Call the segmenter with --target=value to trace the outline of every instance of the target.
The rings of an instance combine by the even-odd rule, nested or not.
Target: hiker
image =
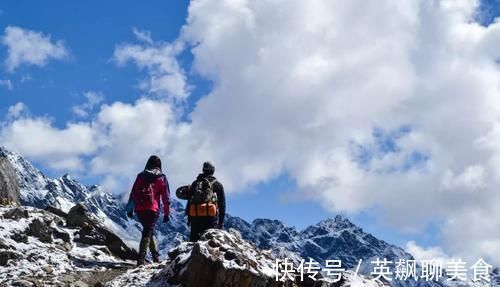
[[[210,161],[203,163],[202,173],[198,175],[197,179],[189,186],[180,187],[175,194],[181,199],[187,199],[186,212],[188,219],[188,224],[190,227],[190,242],[196,242],[207,229],[214,228],[222,229],[225,215],[225,197],[223,185],[214,177],[215,167]]]
[[[149,246],[152,257],[154,263],[159,263],[159,255],[154,234],[154,229],[159,216],[160,198],[163,203],[163,223],[168,223],[169,219],[169,185],[166,177],[162,172],[161,161],[158,156],[152,155],[147,162],[144,171],[138,174],[132,189],[127,207],[127,216],[132,219],[134,210],[143,226],[141,241],[139,247],[139,257],[137,261],[138,266],[144,264],[147,250]]]

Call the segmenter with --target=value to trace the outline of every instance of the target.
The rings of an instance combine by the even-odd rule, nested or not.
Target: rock
[[[190,287],[199,286],[201,281],[207,286],[221,287],[226,286],[265,287],[292,286],[295,282],[279,282],[275,281],[274,261],[270,252],[262,251],[242,239],[240,235],[234,230],[230,232],[222,230],[213,229],[206,232],[197,243],[183,243],[169,252],[170,261],[162,271],[153,276],[150,283],[161,285],[169,284]]]
[[[83,204],[79,203],[72,207],[69,211],[66,217],[66,225],[69,227],[82,227],[86,224],[90,225],[94,225],[93,221],[88,214],[88,210],[87,209]]]
[[[75,242],[91,245],[106,245],[106,237],[93,229],[89,228],[83,228],[78,231],[77,235],[74,239]]]
[[[3,215],[5,219],[18,220],[22,218],[27,218],[29,217],[29,213],[28,210],[20,208],[15,208],[8,211]]]
[[[7,244],[4,240],[0,238],[0,249],[8,250],[10,249],[15,250],[17,249],[13,246]]]
[[[81,281],[76,281],[69,285],[71,287],[89,287],[89,285]]]
[[[35,286],[35,284],[29,281],[25,280],[17,280],[12,282],[12,286],[21,287],[30,287]]]
[[[64,250],[68,252],[72,250],[72,244],[68,242],[65,242],[62,246]]]
[[[52,229],[49,224],[51,224],[36,218],[29,225],[27,233],[27,235],[36,237],[37,238],[42,242],[47,243],[51,243],[53,242],[52,237]]]
[[[0,148],[0,205],[19,205],[20,190],[17,182],[15,170],[14,168],[8,159],[6,154],[2,148]]]
[[[111,232],[93,220],[88,211],[83,204],[78,204],[70,209],[66,218],[66,223],[68,227],[79,227],[81,228],[77,236],[74,240],[76,242],[93,245],[105,245],[113,255],[125,260],[136,260],[138,256],[137,252],[129,247],[115,234]]]
[[[11,239],[19,243],[28,243],[28,236],[25,234],[19,233],[15,233],[11,235]]]
[[[6,266],[9,260],[14,260],[19,258],[21,256],[17,253],[12,251],[5,250],[1,250],[0,253],[0,266]]]
[[[52,206],[48,206],[43,210],[45,210],[58,216],[62,218],[67,218],[68,214],[59,209]]]
[[[47,265],[48,266],[44,266],[41,268],[45,273],[49,274],[53,273],[54,270],[53,269],[51,266]]]
[[[65,231],[61,230],[57,228],[52,228],[52,234],[55,238],[60,239],[61,239],[65,242],[69,242],[71,241],[71,237],[70,234]]]
[[[111,253],[114,255],[119,257],[124,260],[135,260],[138,258],[138,254],[135,250],[130,248],[116,235],[106,230],[106,232],[104,232],[106,236],[106,245]]]

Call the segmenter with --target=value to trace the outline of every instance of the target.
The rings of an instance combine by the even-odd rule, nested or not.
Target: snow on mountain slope
[[[233,228],[241,232],[243,238],[251,242],[261,249],[270,249],[275,257],[282,258],[286,257],[296,260],[303,258],[311,258],[324,265],[326,259],[341,259],[345,268],[354,269],[360,260],[364,260],[359,271],[363,274],[369,274],[374,267],[369,263],[376,258],[387,258],[388,260],[413,259],[411,255],[403,249],[376,238],[351,222],[346,217],[340,216],[324,220],[299,231],[292,227],[288,227],[278,220],[264,219],[257,219],[250,223],[240,218],[226,215],[225,228]],[[75,204],[81,202],[108,228],[120,236],[129,246],[137,248],[141,228],[139,222],[126,218],[124,210],[124,204],[114,196],[98,186],[84,186],[67,175],[57,179],[50,179],[33,166],[18,153],[0,148],[0,153],[5,153],[15,168],[21,191],[21,204],[42,208],[48,205],[52,205],[66,211]],[[158,224],[157,236],[160,252],[165,259],[166,252],[185,240],[188,233],[183,203],[171,197],[171,218],[168,224]],[[393,281],[392,286],[402,287],[429,286],[445,286],[444,282],[401,282]]]
[[[233,229],[225,230],[212,229],[207,232],[195,243],[185,242],[172,249],[169,253],[169,260],[163,264],[155,264],[150,267],[142,267],[130,270],[105,285],[110,287],[121,286],[183,286],[187,287],[210,286],[218,287],[227,286],[294,287],[325,287],[329,286],[344,287],[386,287],[389,285],[373,281],[364,276],[356,276],[350,271],[343,273],[341,278],[337,281],[327,277],[322,277],[318,274],[315,281],[308,278],[302,278],[297,272],[290,276],[283,276],[283,268],[277,268],[275,259],[269,250],[261,250],[242,238],[239,232]]]
[[[124,203],[110,193],[95,185],[89,186],[84,186],[67,174],[58,179],[49,178],[36,168],[20,154],[0,147],[0,153],[5,154],[16,170],[16,174],[21,194],[20,201],[22,205],[43,208],[53,206],[66,212],[77,203],[83,203],[93,214],[99,222],[118,235],[130,246],[137,248],[141,232],[140,224],[135,220],[131,220],[126,217],[124,210]],[[180,202],[171,198],[171,210],[172,214],[171,221],[167,224],[159,224],[158,243],[163,253],[183,240],[187,233],[184,216],[184,208]]]
[[[69,284],[79,280],[85,274],[96,276],[112,269],[121,273],[120,269],[132,267],[135,262],[121,260],[111,254],[109,250],[104,246],[79,243],[74,239],[78,237],[78,229],[65,227],[63,218],[43,210],[31,207],[15,208],[0,208],[0,286],[69,286]]]

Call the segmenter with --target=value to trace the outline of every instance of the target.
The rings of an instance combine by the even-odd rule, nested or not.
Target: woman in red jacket
[[[158,156],[152,155],[148,160],[144,170],[138,174],[132,189],[128,206],[133,205],[133,209],[137,215],[143,227],[142,235],[139,247],[139,257],[137,261],[137,265],[143,265],[148,247],[151,252],[153,262],[159,262],[159,255],[154,236],[154,229],[159,216],[160,198],[163,203],[163,215],[164,213],[163,223],[168,223],[169,219],[169,185],[166,177],[162,172],[161,165],[161,161]],[[132,217],[132,211],[130,210],[127,216]]]

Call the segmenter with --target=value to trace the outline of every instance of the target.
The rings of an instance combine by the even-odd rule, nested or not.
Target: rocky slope
[[[36,168],[20,154],[0,147],[0,153],[6,157],[14,168],[20,191],[20,205],[36,207],[42,209],[52,206],[66,212],[77,203],[83,204],[95,217],[102,225],[116,233],[126,242],[133,247],[137,248],[140,237],[140,225],[137,221],[128,219],[125,214],[123,202],[110,193],[95,185],[89,186],[82,185],[67,174],[57,179],[49,178]],[[187,229],[183,205],[178,201],[172,200],[171,205],[172,217],[169,223],[159,226],[158,241],[162,254],[166,253],[168,249],[182,242],[186,237]]]
[[[103,281],[108,281],[126,269],[134,266],[134,262],[120,257],[109,248],[112,245],[107,245],[106,236],[91,225],[83,226],[69,226],[66,218],[47,211],[32,207],[10,208],[0,207],[0,286],[91,286]]]
[[[302,258],[311,258],[322,264],[328,259],[342,259],[343,267],[354,269],[361,258],[362,262],[360,270],[361,274],[370,274],[373,268],[370,261],[376,258],[399,259],[412,259],[411,255],[401,248],[380,240],[365,232],[346,218],[342,216],[324,220],[303,230],[299,230],[286,226],[278,220],[262,219],[257,219],[250,223],[240,218],[227,215],[225,229],[233,228],[241,232],[242,238],[250,242],[259,248],[271,250],[273,256],[280,258],[286,257],[298,261]],[[66,212],[75,204],[80,203],[92,213],[100,224],[118,235],[126,244],[137,249],[137,241],[140,237],[140,226],[137,221],[126,218],[124,211],[124,203],[109,193],[97,186],[85,186],[73,179],[69,175],[65,175],[58,179],[52,179],[47,177],[19,154],[0,147],[0,153],[5,155],[14,168],[20,189],[20,202],[24,205],[42,208],[49,206],[54,206]],[[162,258],[166,259],[168,250],[181,244],[186,238],[187,232],[186,221],[183,205],[172,197],[171,202],[172,217],[169,223],[159,225],[158,240]],[[392,281],[391,285],[400,287],[429,286],[446,286],[445,282],[430,283],[422,282],[404,282]]]
[[[242,239],[240,233],[233,229],[228,231],[220,230],[208,230],[197,243],[184,242],[169,252],[169,260],[162,264],[143,267],[138,269],[130,270],[107,284],[111,287],[126,286],[183,286],[187,287],[210,286],[216,287],[231,286],[254,287],[267,287],[294,286],[298,287],[315,286],[320,287],[325,286],[358,286],[375,287],[388,286],[381,283],[374,282],[362,276],[354,276],[352,272],[347,272],[340,278],[334,282],[332,278],[322,277],[319,273],[315,280],[309,279],[302,280],[297,270],[294,276],[282,278],[282,270],[277,267],[275,259],[270,251],[263,251],[257,248],[252,244]]]

